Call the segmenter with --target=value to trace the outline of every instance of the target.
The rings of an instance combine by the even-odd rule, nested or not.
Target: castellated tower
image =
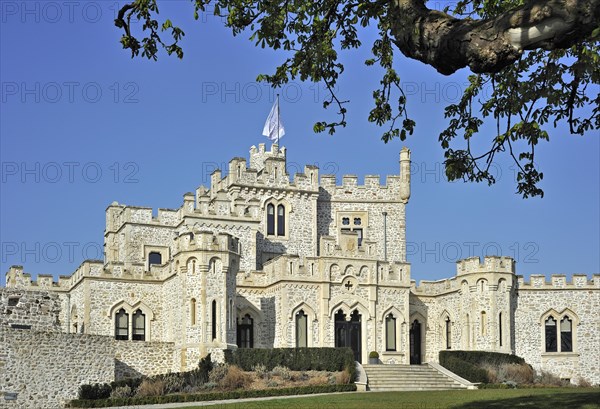
[[[514,323],[513,318],[516,305],[516,279],[515,262],[511,257],[486,256],[481,264],[478,256],[462,260],[457,263],[457,280],[460,284],[460,306],[462,325],[462,348],[468,350],[483,350],[507,353],[514,353],[515,347],[515,342],[513,334]]]

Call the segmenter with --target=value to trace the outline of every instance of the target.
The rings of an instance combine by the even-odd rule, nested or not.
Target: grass
[[[540,409],[600,409],[600,388],[552,388],[550,389],[527,389],[501,390],[495,389],[475,390],[409,392],[376,392],[335,394],[312,397],[268,400],[215,405],[219,409],[270,409],[274,408],[297,409],[440,409],[444,408],[461,409],[477,409],[481,408],[492,409],[527,409],[531,408]],[[186,409],[200,409],[200,406],[190,406]]]

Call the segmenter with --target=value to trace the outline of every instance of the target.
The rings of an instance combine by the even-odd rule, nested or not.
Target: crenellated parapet
[[[594,274],[590,280],[586,274],[573,274],[570,280],[566,275],[560,274],[553,274],[548,277],[544,275],[532,274],[527,282],[522,275],[517,276],[517,282],[519,291],[536,290],[562,290],[593,289],[600,289],[600,274]]]
[[[337,185],[336,175],[321,175],[320,187],[322,189],[320,197],[323,200],[338,200],[343,201],[364,200],[368,202],[377,201],[401,201],[401,194],[403,181],[401,176],[393,175],[387,175],[385,184],[381,184],[379,175],[368,175],[364,177],[364,184],[359,184],[357,175],[343,175],[341,185]]]
[[[157,217],[153,217],[153,209],[147,207],[129,206],[121,204],[115,201],[106,209],[106,233],[116,232],[124,225],[128,223],[162,226],[176,226],[181,220],[181,209],[167,209],[159,208],[157,212]]]
[[[485,256],[482,264],[479,257],[472,257],[457,261],[457,276],[476,273],[507,273],[514,274],[516,273],[515,262],[511,257],[503,256]]]
[[[60,275],[58,281],[54,281],[52,275],[38,274],[37,280],[32,280],[30,273],[25,273],[22,266],[11,266],[9,270],[6,274],[6,288],[25,289],[34,291],[41,290],[67,291],[76,285],[79,281],[85,277],[102,276],[104,273],[104,263],[99,260],[85,260],[71,276]]]
[[[452,278],[433,281],[421,280],[417,286],[416,280],[411,280],[411,291],[418,295],[430,295],[435,296],[457,291],[460,289],[458,281],[456,277]]]

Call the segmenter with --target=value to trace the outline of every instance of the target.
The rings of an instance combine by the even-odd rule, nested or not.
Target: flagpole
[[[279,116],[280,112],[279,111],[279,94],[277,94],[277,144],[279,147]]]

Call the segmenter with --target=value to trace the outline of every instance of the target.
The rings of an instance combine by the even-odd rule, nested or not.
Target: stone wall
[[[0,381],[0,391],[17,393],[17,401],[6,401],[0,396],[0,408],[23,409],[41,409],[62,407],[66,401],[76,398],[80,384],[114,381],[115,372],[115,361],[112,355],[112,342],[105,337],[76,334],[69,334],[0,328],[0,343],[3,371]]]
[[[46,291],[34,291],[15,289],[0,288],[0,328],[19,326],[23,326],[33,330],[44,331],[61,331],[60,315],[61,307],[61,300],[57,294]]]
[[[594,280],[589,282],[578,275],[573,278],[573,283],[567,283],[563,276],[552,276],[550,283],[546,283],[544,278],[532,277],[530,283],[524,283],[521,278],[518,292],[517,305],[515,313],[515,353],[521,356],[537,370],[544,370],[577,383],[581,377],[596,385],[600,384],[600,361],[598,356],[600,349],[600,320],[598,316],[600,309],[600,276],[594,276]],[[561,317],[567,316],[572,320],[573,336],[573,352],[545,352],[544,320],[551,314],[560,322]]]
[[[0,378],[0,408],[23,409],[41,409],[62,407],[66,401],[77,398],[78,389],[81,384],[110,382],[124,378],[172,372],[175,353],[173,343],[160,343],[125,341],[116,341],[110,337],[82,334],[75,334],[7,328],[3,326],[0,330],[0,366],[3,374]],[[5,401],[1,395],[8,392],[17,393],[17,401]]]

